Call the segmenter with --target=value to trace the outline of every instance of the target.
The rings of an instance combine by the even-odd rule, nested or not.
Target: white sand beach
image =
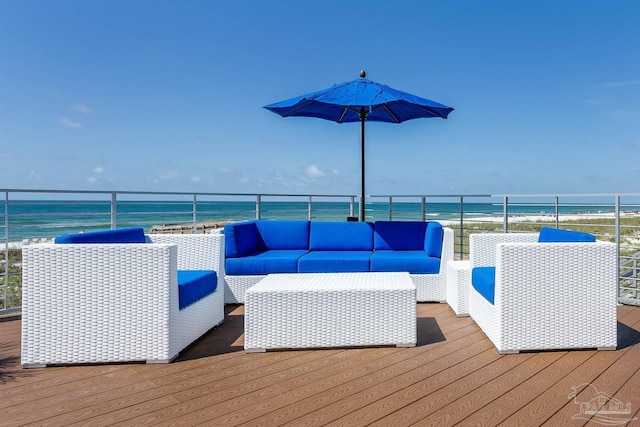
[[[578,221],[596,219],[615,219],[615,212],[597,213],[571,214],[560,214],[558,220],[562,222],[569,221]],[[556,222],[556,214],[541,214],[539,215],[509,215],[508,220],[509,223],[525,222]],[[497,223],[501,223],[505,220],[503,216],[493,216],[489,217],[464,218],[464,223],[484,222]],[[621,217],[640,217],[640,212],[622,211],[620,214]],[[447,226],[459,224],[460,220],[438,220],[443,226]]]

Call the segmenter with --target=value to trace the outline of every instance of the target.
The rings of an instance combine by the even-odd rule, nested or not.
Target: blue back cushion
[[[542,227],[540,231],[538,242],[595,242],[596,240],[594,235],[588,233],[558,229],[546,227]]]
[[[64,235],[55,238],[55,243],[67,244],[72,243],[145,243],[145,237],[143,228],[134,227],[132,228],[127,228],[108,230],[98,231],[83,233]]]
[[[211,270],[178,270],[179,309],[183,309],[214,292],[217,287],[217,275],[215,271]]]
[[[338,251],[342,250],[353,251],[373,251],[373,224],[366,222],[314,222],[311,223],[309,249],[313,251]]]
[[[232,223],[226,224],[224,228],[225,240],[225,254],[227,258],[241,257],[255,252],[259,250],[258,238],[259,236],[255,221],[248,221],[250,222]]]
[[[477,267],[472,269],[472,285],[476,291],[492,304],[494,304],[495,296],[495,267]]]
[[[260,237],[259,244],[262,250],[309,250],[309,221],[303,220],[259,220],[255,221]]]
[[[379,221],[378,221],[374,225],[374,244],[375,250],[425,250],[425,234],[429,223],[425,222]]]

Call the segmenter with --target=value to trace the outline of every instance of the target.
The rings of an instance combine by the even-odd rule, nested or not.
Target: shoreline
[[[606,213],[595,213],[573,214],[560,214],[558,220],[562,222],[567,221],[577,221],[593,219],[615,219],[615,212],[608,212]],[[533,215],[528,214],[524,215],[509,215],[509,223],[528,222],[556,222],[556,214],[545,214]],[[504,222],[504,216],[491,216],[489,217],[479,217],[465,218],[463,222],[481,222],[500,223]],[[622,211],[620,214],[621,217],[640,217],[640,213],[634,212]],[[455,225],[460,223],[459,219],[455,220],[436,220],[443,225]]]
[[[182,224],[171,224],[155,225],[151,227],[149,233],[160,233],[189,234],[194,229],[191,223]],[[559,214],[559,221],[577,221],[593,219],[615,219],[615,212],[602,212],[596,213],[572,214]],[[509,215],[509,223],[530,222],[552,223],[556,221],[556,214],[541,214],[537,215]],[[9,250],[19,250],[25,245],[45,243],[53,243],[54,238],[35,238],[33,239],[24,239],[21,241],[10,241],[7,244]],[[223,228],[224,224],[235,221],[227,220],[222,221],[208,221],[197,223],[196,228],[197,232],[204,233]],[[464,218],[464,223],[501,223],[505,220],[503,216],[488,216],[486,217],[476,217]],[[445,226],[454,226],[460,223],[460,219],[448,220],[439,220],[434,218],[429,220],[436,221]],[[640,212],[634,211],[620,211],[620,217],[640,217]]]

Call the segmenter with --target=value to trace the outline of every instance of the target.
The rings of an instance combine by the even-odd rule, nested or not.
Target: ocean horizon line
[[[111,212],[111,203],[91,201],[11,201],[7,203],[8,208],[5,234],[8,241],[19,242],[28,239],[52,238],[64,234],[110,228],[114,219],[116,227],[142,226],[147,232],[153,227],[168,224],[189,224],[209,222],[256,220],[256,203],[245,201],[199,201],[195,203],[184,201],[118,201],[115,212]],[[260,219],[310,219],[320,221],[344,221],[350,216],[357,215],[357,203],[353,207],[349,202],[327,201],[315,202],[310,205],[303,201],[291,201],[285,202],[265,201],[260,204]],[[378,202],[366,204],[367,221],[391,220],[422,220],[426,218],[441,221],[460,220],[461,204],[452,202],[431,202],[426,204],[424,213],[420,202],[395,202],[391,204]],[[471,202],[462,204],[462,218],[470,221],[504,216],[503,205],[492,202]],[[555,214],[555,208],[552,204],[536,203],[509,205],[508,213],[510,217],[533,215],[547,216]],[[560,214],[599,214],[613,212],[612,206],[600,204],[565,204],[558,207]],[[626,208],[637,212],[637,205],[630,205]]]

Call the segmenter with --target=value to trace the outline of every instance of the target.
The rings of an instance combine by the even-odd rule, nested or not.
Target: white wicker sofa
[[[40,367],[57,364],[145,361],[149,363],[166,363],[175,358],[182,350],[209,330],[222,322],[224,317],[224,257],[220,250],[224,245],[224,236],[220,234],[196,235],[146,235],[147,243],[61,244],[43,244],[24,246],[23,251],[22,361],[23,367]],[[214,291],[183,308],[179,307],[178,270],[214,270],[219,282]]]
[[[446,280],[447,262],[453,259],[454,234],[452,229],[433,222],[396,221],[358,222],[335,222],[288,220],[257,220],[225,224],[226,245],[225,304],[244,303],[246,290],[272,273],[399,272],[407,271],[417,289],[417,302],[431,301],[442,302],[446,301]],[[244,263],[239,269],[238,263]]]
[[[472,283],[469,290],[469,314],[501,354],[532,350],[575,349],[584,348],[615,349],[617,345],[617,279],[616,246],[611,242],[562,242],[563,237],[545,242],[537,242],[540,236],[536,234],[510,234],[470,234],[470,260],[472,271]],[[493,295],[479,283],[477,267],[495,266]],[[564,229],[550,233],[567,233]],[[548,233],[550,229],[543,229],[540,233]]]

